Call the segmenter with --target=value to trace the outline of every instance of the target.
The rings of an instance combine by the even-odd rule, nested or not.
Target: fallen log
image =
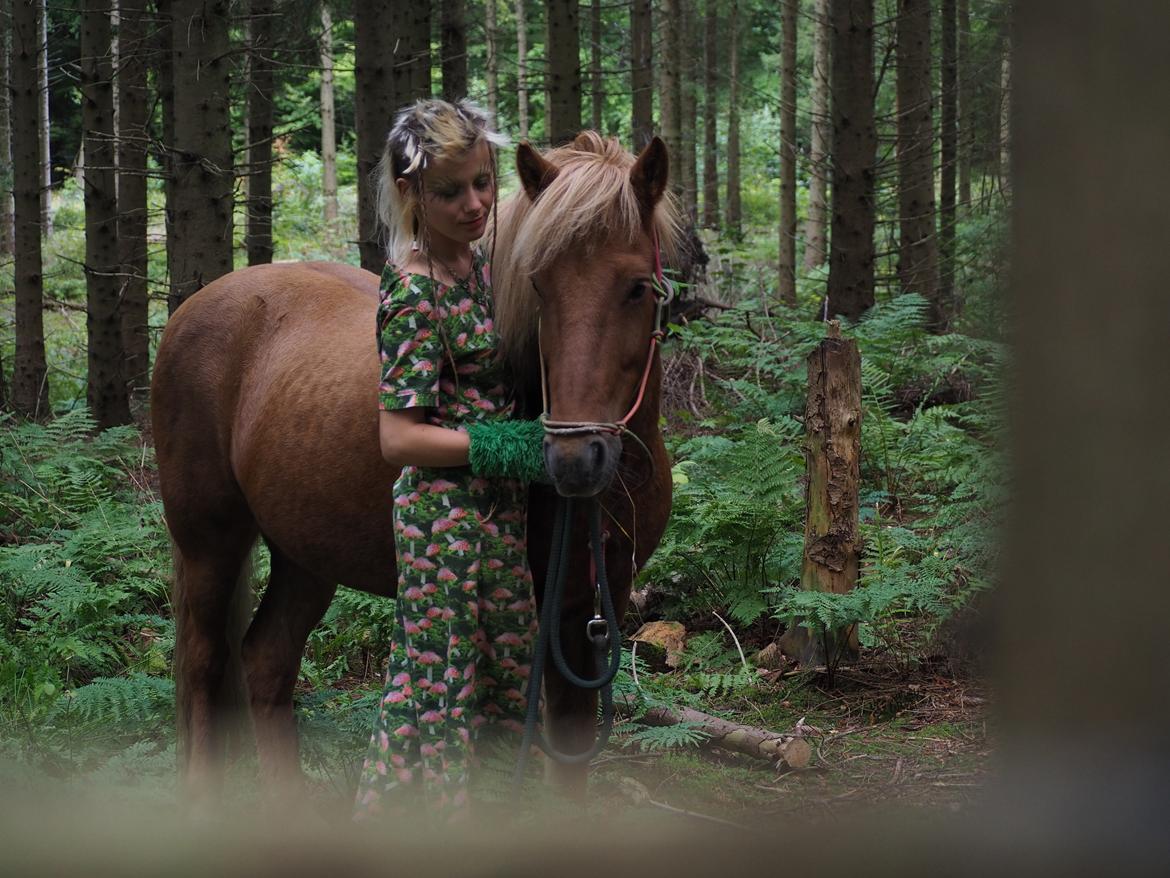
[[[807,768],[811,761],[813,749],[800,735],[782,734],[769,730],[737,723],[690,708],[653,708],[636,717],[636,721],[653,726],[670,726],[685,722],[689,723],[706,735],[705,745],[737,752],[795,769]]]

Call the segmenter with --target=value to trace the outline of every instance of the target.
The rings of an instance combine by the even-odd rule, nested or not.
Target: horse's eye
[[[643,298],[647,290],[647,284],[642,281],[638,281],[632,286],[627,295],[627,300],[631,302],[638,302]]]

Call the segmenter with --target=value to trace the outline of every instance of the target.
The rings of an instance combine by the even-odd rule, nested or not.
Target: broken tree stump
[[[856,586],[859,566],[858,535],[859,506],[858,497],[861,424],[862,419],[860,357],[856,340],[842,338],[838,321],[829,321],[827,335],[807,357],[808,389],[805,412],[807,481],[806,492],[806,521],[801,583],[802,589],[845,594]],[[810,630],[805,624],[791,627],[779,641],[785,653],[799,659],[803,666],[835,666],[842,658],[855,658],[859,650],[856,625],[833,631]]]

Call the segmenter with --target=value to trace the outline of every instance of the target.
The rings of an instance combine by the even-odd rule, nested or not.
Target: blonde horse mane
[[[615,236],[633,242],[643,227],[638,200],[630,179],[630,170],[637,159],[614,138],[605,138],[593,131],[582,131],[571,144],[542,153],[560,171],[534,204],[522,188],[500,206],[492,263],[495,326],[502,356],[516,364],[524,363],[537,334],[538,302],[530,278],[574,246],[588,253]],[[674,261],[681,227],[676,200],[667,192],[655,207],[653,221],[664,263]]]

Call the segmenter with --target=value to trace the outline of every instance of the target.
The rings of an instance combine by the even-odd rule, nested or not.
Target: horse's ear
[[[666,189],[669,173],[669,159],[666,145],[660,137],[654,136],[638,157],[630,172],[630,180],[639,203],[644,221],[648,221]]]
[[[535,201],[540,194],[553,182],[559,173],[559,169],[547,160],[526,141],[519,144],[516,156],[516,166],[523,188],[531,201]]]

